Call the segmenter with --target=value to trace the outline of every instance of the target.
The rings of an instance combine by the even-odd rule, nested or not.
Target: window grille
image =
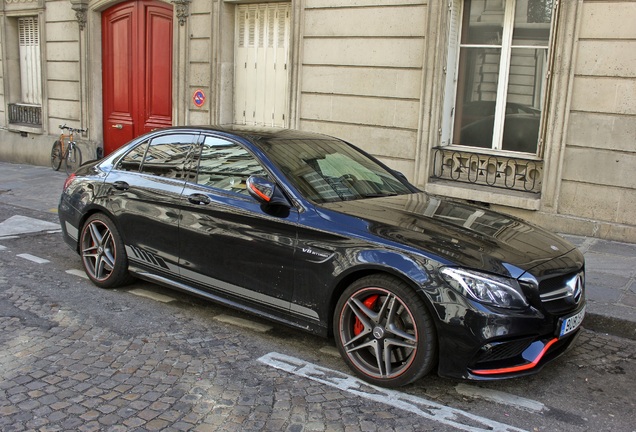
[[[531,160],[507,156],[457,150],[446,147],[437,147],[433,149],[432,168],[432,179],[452,181],[538,194],[541,190],[543,178],[543,160]]]
[[[9,122],[13,124],[22,124],[32,126],[42,126],[42,117],[41,107],[37,106],[20,104],[9,104]]]

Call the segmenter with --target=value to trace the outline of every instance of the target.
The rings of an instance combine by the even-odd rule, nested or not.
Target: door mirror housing
[[[259,176],[250,176],[246,182],[247,189],[250,195],[263,205],[270,206],[282,206],[289,209],[291,205],[288,200],[283,194],[277,186],[276,183],[266,178]]]

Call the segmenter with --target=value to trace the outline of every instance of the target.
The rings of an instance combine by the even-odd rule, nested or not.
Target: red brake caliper
[[[356,315],[355,320],[353,327],[354,335],[359,335],[364,329],[364,325]],[[378,298],[380,296],[376,294],[371,296],[366,299],[363,303],[367,308],[371,309]]]

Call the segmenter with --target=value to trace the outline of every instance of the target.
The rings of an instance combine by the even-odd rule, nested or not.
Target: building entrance
[[[172,69],[173,13],[171,5],[153,0],[135,0],[121,3],[102,12],[102,44],[104,135],[104,154],[109,154],[133,138],[151,130],[172,125]]]

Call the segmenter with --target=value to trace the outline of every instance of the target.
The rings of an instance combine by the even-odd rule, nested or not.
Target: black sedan
[[[65,241],[79,254],[87,275],[99,287],[110,288],[128,284],[135,276],[325,336],[332,336],[345,361],[357,375],[372,383],[392,387],[409,384],[436,368],[441,376],[471,379],[500,379],[534,373],[566,350],[576,337],[585,312],[583,255],[565,240],[518,219],[476,206],[422,193],[401,175],[343,140],[301,131],[226,127],[180,127],[156,131],[136,139],[104,159],[84,165],[66,181],[58,210]]]

